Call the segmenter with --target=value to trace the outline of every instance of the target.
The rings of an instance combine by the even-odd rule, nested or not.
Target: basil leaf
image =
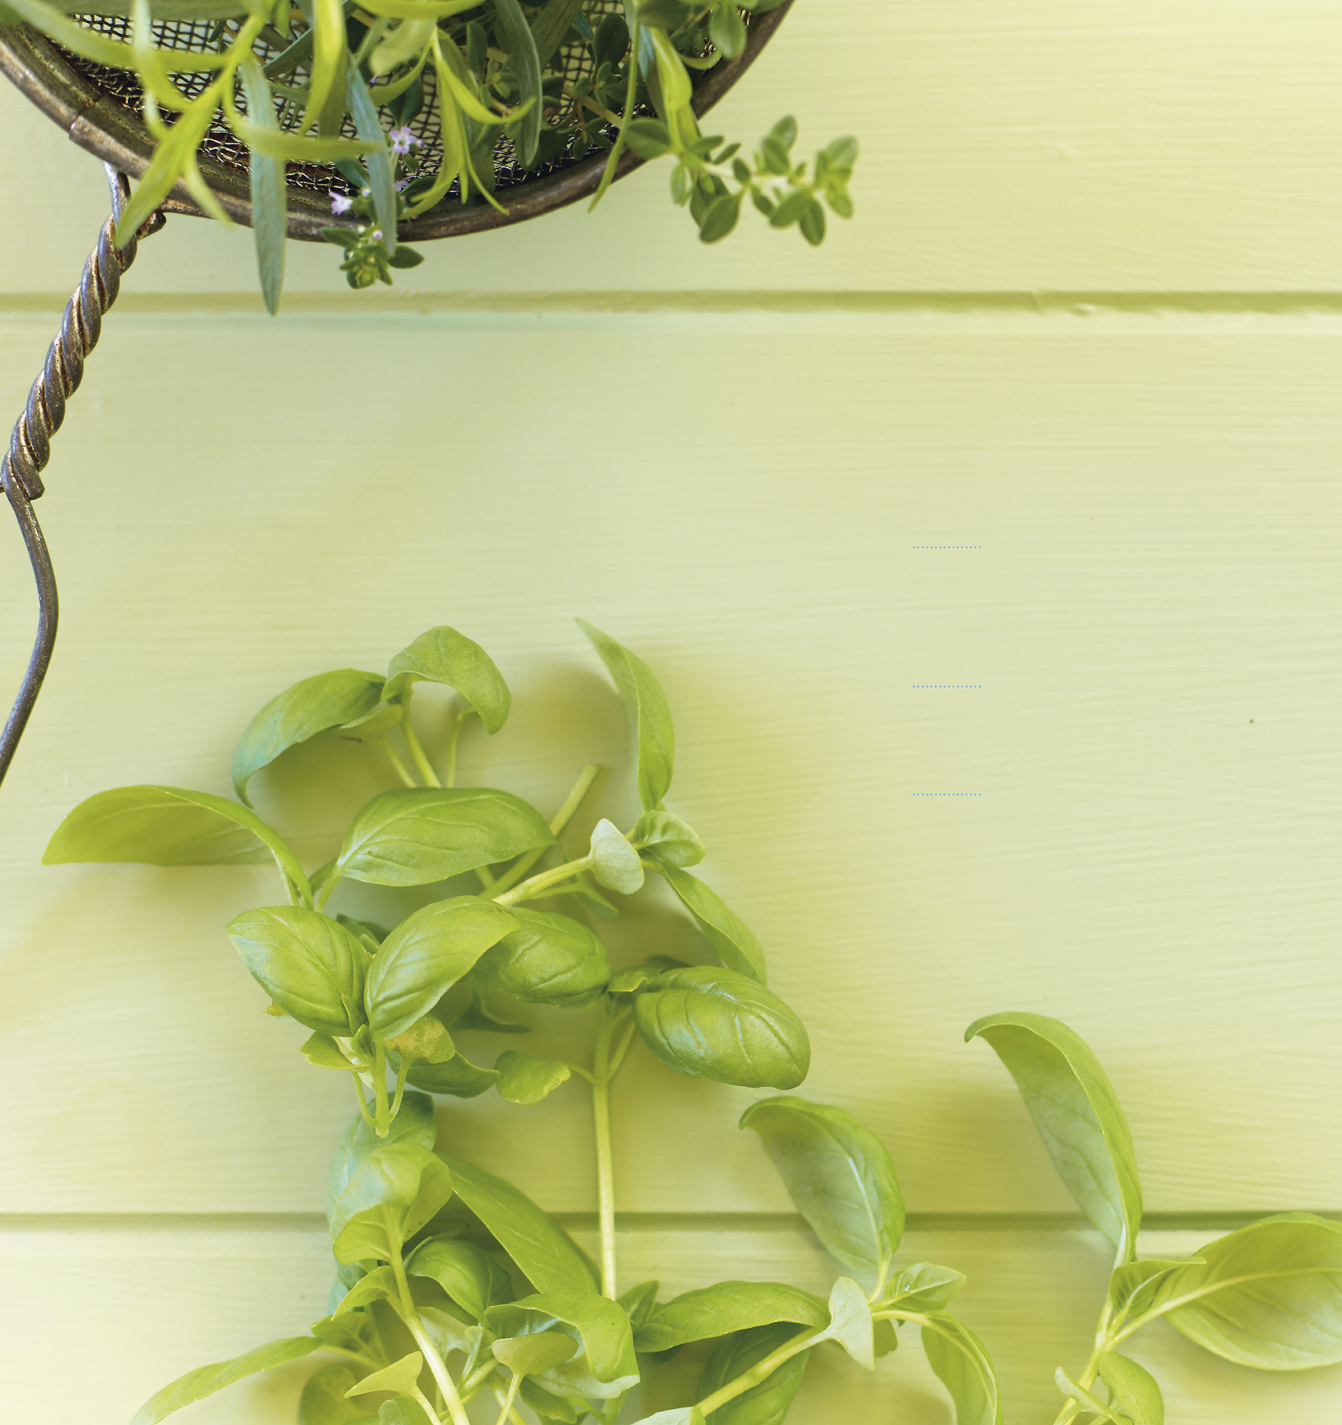
[[[988,1041],[1011,1073],[1060,1176],[1089,1220],[1113,1243],[1121,1260],[1132,1259],[1142,1212],[1142,1195],[1130,1130],[1117,1097],[1100,1063],[1082,1039],[1059,1020],[1023,1012],[992,1015],[976,1021],[966,1032],[966,1041],[980,1035]]]
[[[428,1093],[464,1098],[474,1098],[488,1090],[500,1077],[495,1070],[478,1066],[467,1060],[459,1050],[451,1059],[439,1064],[415,1063],[408,1072],[407,1083]]]
[[[533,33],[517,0],[496,0],[495,10],[497,34],[509,56],[510,66],[518,79],[520,101],[529,106],[518,122],[517,152],[523,169],[531,169],[536,162],[540,138],[544,103],[541,63]]]
[[[496,1239],[534,1286],[545,1292],[586,1292],[594,1290],[598,1275],[590,1260],[559,1225],[515,1186],[481,1168],[456,1157],[444,1157],[453,1175],[456,1193]]]
[[[801,1384],[811,1352],[807,1349],[791,1357],[763,1381],[721,1406],[708,1417],[708,1425],[783,1425]],[[703,1400],[768,1357],[797,1334],[794,1326],[779,1324],[741,1332],[725,1339],[708,1359],[695,1393]]]
[[[401,1395],[382,1403],[376,1418],[378,1425],[430,1425],[429,1416],[421,1405],[414,1399],[408,1396]]]
[[[393,1268],[389,1265],[383,1265],[364,1275],[350,1287],[338,1305],[334,1314],[337,1319],[376,1301],[392,1298],[397,1295],[398,1287]]]
[[[494,1341],[491,1346],[492,1354],[516,1375],[523,1376],[543,1373],[570,1359],[578,1349],[577,1342],[567,1335],[552,1332],[518,1338],[512,1337]]]
[[[324,1034],[315,1033],[299,1048],[302,1055],[315,1066],[349,1072],[352,1068],[351,1062],[341,1051],[333,1038]]]
[[[324,915],[301,907],[285,906],[252,910],[235,918],[225,929],[252,976],[284,1011],[313,1031],[333,1037],[350,1036],[361,1027],[365,971],[369,958],[365,948],[350,930]]]
[[[572,1072],[568,1064],[554,1060],[535,1058],[512,1051],[506,1051],[499,1056],[495,1066],[500,1076],[496,1085],[499,1094],[508,1101],[521,1105],[538,1103],[571,1077]]]
[[[621,1294],[618,1300],[628,1316],[635,1334],[636,1348],[638,1340],[638,1332],[651,1318],[657,1308],[657,1299],[660,1283],[656,1281],[647,1281],[632,1288]]]
[[[321,1345],[312,1335],[274,1341],[228,1361],[198,1368],[181,1377],[155,1394],[136,1413],[131,1425],[156,1425],[168,1415],[249,1375],[262,1372],[309,1354]]]
[[[679,867],[687,867],[701,862],[707,852],[697,835],[685,822],[664,810],[644,811],[631,832],[629,839],[636,849],[646,850],[663,864]]]
[[[412,886],[440,881],[460,873],[513,858],[529,850],[553,844],[554,838],[541,815],[525,802],[505,792],[481,788],[444,789],[438,788],[396,789],[377,796],[358,813],[347,831],[335,874],[381,885]]]
[[[417,1383],[424,1366],[424,1359],[421,1352],[415,1351],[382,1368],[367,1375],[350,1388],[348,1395],[355,1396],[382,1391],[404,1393],[417,1388]]]
[[[944,1308],[964,1287],[966,1279],[962,1274],[952,1269],[928,1263],[919,1263],[903,1269],[887,1286],[878,1301],[881,1307],[897,1307],[909,1311],[939,1310]]]
[[[389,934],[369,967],[366,985],[366,1004],[369,1026],[375,1041],[386,1041],[402,1034],[432,1009],[450,987],[461,979],[487,950],[517,926],[506,909],[471,895],[433,903],[412,914]]]
[[[764,952],[756,937],[711,888],[678,866],[665,862],[659,853],[654,852],[647,863],[662,876],[690,912],[724,964],[738,973],[749,976],[764,984],[767,980]]]
[[[631,1389],[640,1378],[629,1320],[620,1304],[592,1291],[569,1291],[538,1294],[490,1310],[486,1324],[499,1335],[512,1337],[548,1331],[557,1325],[573,1327],[582,1348],[581,1354],[546,1371],[540,1379],[546,1389],[562,1397],[610,1399]]]
[[[530,1407],[542,1420],[562,1422],[562,1425],[577,1425],[590,1419],[590,1413],[581,1401],[563,1398],[545,1389],[529,1376],[523,1380],[519,1394],[523,1402]]]
[[[776,995],[747,977],[717,967],[691,967],[668,971],[634,998],[633,1011],[638,1032],[661,1062],[688,1076],[751,1087],[793,1088],[802,1082],[809,1069],[811,1044],[798,1017]]]
[[[379,675],[346,668],[301,680],[271,700],[253,717],[235,751],[232,767],[233,786],[239,798],[250,805],[246,789],[250,778],[289,748],[307,740],[321,732],[363,718],[375,710],[382,698],[383,681]]]
[[[586,621],[579,619],[577,623],[608,669],[627,715],[634,727],[637,747],[637,778],[640,800],[644,810],[654,810],[659,807],[671,783],[674,763],[674,731],[669,705],[659,682],[649,668],[629,650]]]
[[[589,928],[571,917],[517,906],[510,910],[519,926],[482,956],[468,977],[473,984],[505,993],[525,1002],[577,1008],[596,1003],[610,979],[610,964],[605,945]]]
[[[386,1048],[397,1056],[398,1061],[421,1062],[436,1066],[450,1061],[456,1054],[455,1044],[442,1021],[432,1014],[426,1014],[401,1033],[386,1040]]]
[[[1342,1361],[1342,1224],[1302,1212],[1268,1217],[1200,1248],[1201,1264],[1184,1266],[1161,1281],[1153,1308],[1189,1339],[1228,1360],[1266,1370],[1296,1370]]]
[[[375,1422],[377,1417],[368,1415],[366,1406],[353,1404],[345,1399],[345,1391],[356,1382],[357,1378],[350,1367],[338,1364],[321,1368],[306,1382],[301,1395],[298,1410],[299,1425],[353,1425],[357,1422]]]
[[[1178,1259],[1142,1259],[1117,1266],[1111,1274],[1108,1291],[1108,1299],[1113,1311],[1135,1316],[1144,1313],[1154,1303],[1161,1281],[1174,1271],[1187,1265],[1204,1263],[1201,1257]]]
[[[674,1349],[689,1342],[704,1340],[775,1323],[790,1323],[796,1328],[809,1326],[819,1328],[828,1324],[831,1316],[824,1301],[810,1292],[781,1283],[729,1281],[683,1294],[653,1309],[647,1320],[635,1332],[635,1343],[640,1352],[660,1352]]]
[[[830,1323],[825,1338],[836,1341],[856,1363],[869,1370],[875,1370],[874,1324],[871,1309],[866,1296],[859,1285],[848,1278],[840,1277],[833,1287],[829,1302]]]
[[[490,1306],[512,1298],[511,1281],[507,1273],[483,1251],[472,1243],[448,1236],[437,1236],[420,1243],[404,1264],[409,1275],[428,1278],[437,1282],[448,1296],[478,1321],[482,1321]]]
[[[447,1164],[426,1148],[414,1142],[398,1141],[376,1148],[356,1167],[335,1202],[328,1222],[335,1259],[346,1264],[370,1259],[393,1261],[403,1242],[416,1233],[451,1197],[454,1185]]]
[[[930,1365],[949,1393],[955,1406],[957,1425],[1002,1425],[1003,1415],[1000,1393],[991,1359],[979,1338],[965,1325],[948,1312],[929,1312],[921,1331],[922,1343]]]
[[[1111,1392],[1110,1408],[1135,1425],[1164,1425],[1165,1412],[1162,1393],[1156,1380],[1139,1364],[1111,1350],[1101,1357],[1098,1367],[1100,1377]]]
[[[249,183],[255,244],[261,288],[267,310],[272,316],[278,313],[284,274],[287,230],[287,197],[285,165],[281,160],[252,148],[248,158]],[[250,55],[238,66],[238,74],[246,98],[248,118],[264,129],[278,131],[272,93],[260,65]]]
[[[1062,1369],[1058,1367],[1055,1371],[1055,1385],[1065,1397],[1078,1403],[1083,1409],[1082,1414],[1088,1411],[1097,1415],[1101,1421],[1111,1422],[1111,1425],[1132,1425],[1132,1422],[1117,1416],[1091,1392],[1070,1379]]]
[[[393,1143],[415,1144],[431,1151],[436,1143],[437,1131],[432,1100],[422,1093],[406,1092],[399,1112],[390,1124],[387,1137],[381,1139],[361,1115],[356,1115],[345,1131],[332,1164],[328,1180],[328,1215],[333,1212],[335,1203],[359,1166],[371,1153]]]
[[[793,1201],[829,1253],[849,1268],[876,1273],[883,1271],[902,1239],[906,1212],[892,1158],[877,1136],[844,1111],[794,1096],[766,1099],[745,1110],[739,1125],[758,1132]]]
[[[597,823],[591,837],[589,854],[592,876],[605,888],[624,895],[632,895],[642,888],[644,880],[644,869],[637,852],[609,820],[603,819]]]
[[[478,644],[450,627],[439,626],[421,635],[392,659],[389,665],[386,700],[403,699],[415,681],[425,680],[452,687],[474,708],[487,732],[492,735],[504,725],[510,712],[510,692],[496,665]]]
[[[705,1418],[697,1406],[691,1406],[662,1411],[634,1422],[634,1425],[705,1425]],[[715,1423],[723,1418],[720,1411],[714,1413]]]

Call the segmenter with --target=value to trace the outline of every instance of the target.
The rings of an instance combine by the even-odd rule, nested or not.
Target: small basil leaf
[[[545,1388],[563,1397],[578,1398],[590,1395],[605,1400],[624,1393],[638,1382],[639,1372],[628,1318],[620,1304],[592,1291],[542,1293],[491,1309],[486,1322],[498,1335],[516,1336],[551,1330],[558,1322],[573,1327],[582,1346],[581,1355],[547,1370],[541,1378]]]
[[[671,1350],[692,1341],[704,1340],[758,1327],[782,1323],[820,1328],[830,1323],[830,1313],[823,1299],[801,1289],[779,1283],[730,1281],[687,1292],[652,1310],[646,1321],[635,1331],[635,1342],[639,1352],[658,1352]]]
[[[383,679],[377,674],[345,668],[301,680],[268,702],[253,718],[236,749],[232,766],[232,783],[239,798],[250,805],[246,788],[251,777],[279,757],[284,751],[307,740],[321,732],[353,722],[374,712],[382,699]]]
[[[500,1076],[496,1084],[499,1094],[508,1101],[521,1105],[538,1103],[571,1077],[572,1071],[567,1064],[559,1061],[535,1058],[512,1051],[506,1051],[497,1059],[495,1067]]]
[[[875,1370],[874,1327],[871,1309],[866,1296],[859,1285],[848,1278],[841,1277],[836,1281],[829,1300],[830,1323],[825,1338],[836,1341],[856,1363],[869,1370]]]
[[[338,1318],[377,1301],[392,1298],[397,1294],[398,1286],[393,1269],[390,1265],[384,1265],[366,1274],[351,1286],[340,1302],[334,1314]]]
[[[541,1334],[497,1340],[492,1343],[491,1350],[494,1356],[517,1376],[525,1376],[544,1373],[570,1359],[578,1351],[578,1343],[568,1336],[553,1331]]]
[[[758,1132],[795,1205],[832,1256],[852,1269],[879,1273],[895,1253],[904,1231],[905,1207],[892,1159],[879,1138],[845,1111],[797,1097],[781,1097],[761,1101],[745,1111],[739,1125]]]
[[[369,966],[366,984],[366,1005],[370,1030],[376,1041],[387,1041],[403,1033],[430,1011],[439,999],[473,967],[483,953],[516,927],[516,922],[506,909],[471,895],[429,904],[413,914],[391,932]]]
[[[346,1394],[351,1397],[382,1391],[404,1393],[417,1388],[418,1379],[424,1367],[424,1359],[421,1352],[415,1351],[357,1381]]]
[[[485,1092],[497,1081],[498,1075],[495,1070],[474,1065],[459,1051],[449,1060],[440,1064],[414,1063],[408,1073],[407,1080],[411,1085],[428,1093],[464,1098],[474,1098]]]
[[[1024,1012],[992,1015],[976,1021],[966,1032],[966,1041],[980,1035],[988,1041],[1011,1073],[1060,1176],[1085,1214],[1126,1260],[1132,1257],[1142,1212],[1142,1195],[1130,1130],[1117,1097],[1100,1063],[1083,1040],[1059,1020]]]
[[[1100,1421],[1111,1422],[1111,1425],[1132,1425],[1132,1422],[1116,1415],[1088,1390],[1070,1379],[1062,1369],[1055,1369],[1055,1384],[1060,1392],[1068,1399],[1075,1401],[1084,1408],[1083,1413],[1088,1411],[1098,1416]]]
[[[519,907],[511,909],[518,926],[482,956],[468,977],[474,985],[497,990],[521,1001],[578,1008],[594,1003],[605,989],[611,975],[608,954],[602,941],[587,927],[571,917]]]
[[[420,1243],[405,1263],[408,1274],[435,1280],[448,1296],[478,1321],[482,1321],[490,1306],[512,1298],[511,1279],[496,1262],[474,1244],[448,1236],[437,1236]]]
[[[412,1024],[406,1031],[386,1041],[386,1047],[397,1055],[399,1060],[439,1065],[450,1061],[456,1053],[455,1044],[442,1022],[432,1014],[427,1014]]]
[[[631,1288],[620,1295],[619,1301],[629,1317],[637,1342],[639,1329],[650,1319],[657,1306],[657,1299],[660,1283],[656,1281],[648,1281]]]
[[[497,1240],[535,1287],[544,1292],[594,1291],[598,1275],[590,1260],[559,1225],[515,1186],[477,1166],[455,1157],[447,1157],[457,1195]]]
[[[274,1341],[228,1361],[198,1368],[181,1377],[155,1394],[135,1415],[131,1425],[155,1425],[170,1414],[247,1376],[268,1370],[307,1355],[322,1344],[312,1335]]]
[[[649,858],[650,866],[664,877],[675,893],[692,915],[722,961],[728,968],[764,983],[767,979],[764,953],[756,937],[711,888],[685,870],[667,862],[656,849]]]
[[[362,1160],[335,1201],[329,1222],[333,1251],[338,1261],[393,1260],[404,1241],[415,1234],[452,1196],[453,1185],[449,1168],[433,1153],[416,1143],[399,1141],[377,1148]]]
[[[328,1214],[333,1211],[336,1201],[362,1162],[372,1153],[390,1144],[399,1142],[413,1144],[432,1151],[436,1141],[437,1131],[432,1100],[422,1093],[407,1092],[397,1116],[391,1121],[387,1137],[381,1139],[361,1115],[356,1115],[345,1131],[332,1164],[328,1180]]]
[[[377,1425],[430,1425],[429,1417],[422,1406],[414,1399],[408,1396],[400,1395],[390,1400],[383,1402],[376,1417]]]
[[[1108,1293],[1108,1299],[1113,1311],[1135,1316],[1143,1313],[1153,1304],[1161,1281],[1175,1270],[1188,1265],[1203,1264],[1203,1259],[1199,1257],[1178,1259],[1143,1259],[1120,1265],[1111,1272]]]
[[[315,1032],[301,1047],[300,1051],[307,1060],[315,1066],[346,1071],[350,1071],[352,1066],[332,1037]]]
[[[600,885],[623,895],[632,895],[642,887],[644,880],[644,869],[637,852],[609,820],[601,819],[592,833],[590,847],[591,873]]]
[[[558,1422],[562,1425],[577,1425],[581,1421],[590,1421],[590,1413],[581,1400],[565,1399],[547,1390],[535,1380],[529,1377],[523,1380],[519,1394],[523,1402],[533,1410],[541,1420]]]
[[[381,885],[410,886],[432,883],[483,866],[507,860],[555,841],[549,827],[531,805],[505,792],[481,788],[442,789],[418,788],[392,790],[377,796],[358,813],[347,831],[335,874]]]
[[[638,1032],[661,1062],[688,1076],[751,1087],[793,1088],[802,1082],[810,1066],[810,1043],[800,1019],[774,994],[748,977],[714,967],[691,967],[668,971],[634,999],[633,1010]]]
[[[664,983],[667,973],[672,970],[692,968],[683,962],[666,956],[654,955],[641,964],[624,969],[613,974],[607,987],[607,993],[614,995],[634,994],[646,989],[658,988]]]
[[[703,844],[695,833],[685,822],[663,810],[643,812],[632,830],[629,839],[636,849],[649,851],[661,863],[677,867],[687,867],[702,861],[706,853]]]
[[[878,1302],[883,1308],[896,1306],[908,1311],[942,1310],[963,1289],[966,1279],[962,1274],[952,1269],[928,1263],[919,1263],[903,1269],[886,1287]]]
[[[595,649],[610,673],[627,715],[635,730],[637,753],[637,777],[640,800],[644,810],[653,810],[659,807],[671,783],[674,764],[674,731],[669,705],[659,682],[642,660],[602,631],[580,618],[578,625]]]
[[[708,1417],[708,1425],[783,1425],[802,1382],[812,1352],[805,1350],[791,1357],[761,1382],[720,1407]],[[794,1338],[797,1333],[795,1326],[780,1324],[752,1329],[728,1337],[716,1348],[706,1364],[696,1392],[700,1399],[706,1398],[731,1381],[736,1379]]]
[[[301,1395],[298,1410],[298,1425],[355,1425],[355,1422],[376,1421],[376,1416],[368,1416],[366,1406],[355,1405],[345,1399],[345,1392],[357,1379],[352,1369],[344,1365],[333,1365],[321,1368],[306,1382]]]
[[[1165,1413],[1163,1397],[1158,1383],[1141,1365],[1118,1353],[1110,1351],[1101,1356],[1098,1367],[1100,1377],[1109,1389],[1111,1396],[1110,1406],[1115,1413],[1127,1419],[1133,1425],[1164,1425]]]
[[[364,979],[369,957],[361,942],[341,924],[319,913],[297,906],[263,908],[244,913],[228,924],[227,932],[249,971],[270,997],[299,1023],[320,1034],[336,1037],[352,1035],[361,1026]]]
[[[979,1338],[958,1319],[946,1312],[929,1313],[921,1331],[922,1342],[930,1365],[949,1393],[955,1406],[957,1425],[1002,1425],[1003,1413],[1000,1392],[991,1359]]]
[[[425,680],[453,687],[475,710],[488,733],[493,734],[504,725],[510,710],[510,692],[496,665],[478,644],[451,628],[442,625],[424,633],[393,658],[389,665],[385,697],[387,701],[403,698],[414,681]]]

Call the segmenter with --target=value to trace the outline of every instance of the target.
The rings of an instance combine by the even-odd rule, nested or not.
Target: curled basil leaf
[[[493,734],[504,725],[510,710],[510,692],[496,665],[478,644],[450,627],[439,626],[421,635],[392,659],[389,665],[385,698],[389,701],[403,698],[414,682],[422,680],[450,686],[463,696],[480,717],[487,732]]]
[[[605,945],[590,929],[572,917],[518,906],[511,909],[518,926],[484,954],[469,975],[471,984],[501,992],[521,1001],[577,1008],[596,1003],[610,979],[610,964]]]
[[[669,704],[658,680],[645,663],[620,643],[580,618],[578,624],[601,658],[612,678],[626,713],[635,731],[637,754],[637,777],[640,800],[645,811],[659,808],[671,782],[674,764],[675,739]]]

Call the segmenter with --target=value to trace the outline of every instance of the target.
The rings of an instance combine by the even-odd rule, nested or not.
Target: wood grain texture
[[[44,842],[67,807],[106,786],[151,780],[224,792],[232,745],[256,707],[293,679],[332,666],[376,666],[427,625],[448,621],[483,641],[514,683],[515,716],[494,742],[467,741],[463,776],[513,787],[551,809],[589,758],[613,769],[591,811],[630,816],[627,743],[617,704],[569,618],[586,615],[642,652],[666,682],[681,736],[673,803],[711,846],[705,873],[769,947],[775,988],[805,1013],[816,1050],[808,1092],[858,1111],[891,1145],[915,1210],[1039,1212],[1068,1207],[1001,1066],[961,1032],[978,1014],[1014,1006],[1058,1015],[1086,1034],[1108,1067],[1133,1121],[1150,1207],[1161,1211],[1339,1208],[1339,750],[1339,331],[1331,320],[573,316],[263,320],[130,317],[109,328],[97,375],[73,405],[42,509],[64,579],[66,627],[49,688],[3,798],[0,1047],[11,1086],[2,1206],[19,1211],[313,1211],[349,1095],[298,1057],[299,1032],[270,1020],[219,929],[238,910],[279,897],[265,869],[37,868]],[[621,1206],[631,1211],[779,1210],[787,1205],[755,1142],[732,1126],[749,1093],[674,1079],[641,1056],[619,1088]],[[545,1111],[447,1104],[444,1130],[561,1212],[592,1208],[587,1108],[572,1084]],[[329,855],[343,818],[387,782],[375,759],[329,744],[297,754],[256,792],[312,865]],[[616,955],[697,950],[683,919],[656,901],[611,931]],[[4,675],[15,678],[24,655],[30,595],[12,554],[0,570]],[[27,317],[0,332],[0,381],[17,399],[46,328]],[[698,412],[663,397],[670,372],[704,392]],[[346,906],[397,914],[391,900],[350,894]]]
[[[819,254],[753,220],[723,246],[703,249],[687,219],[671,211],[663,166],[621,183],[595,219],[576,208],[512,230],[435,245],[421,269],[398,276],[398,293],[585,290],[1204,291],[1338,291],[1337,253],[1342,235],[1342,13],[1328,0],[1102,0],[1081,7],[1064,0],[1020,0],[1007,11],[993,0],[847,0],[843,3],[800,4],[749,78],[714,116],[715,127],[752,145],[784,111],[797,114],[806,146],[851,130],[863,141],[853,224],[839,224]],[[7,85],[0,93],[6,167],[0,292],[63,294],[72,284],[105,209],[100,169]],[[177,219],[146,249],[132,293],[256,294],[250,234]],[[291,244],[289,291],[344,295],[341,309],[357,310],[327,250]]]
[[[323,1231],[290,1228],[184,1227],[171,1229],[0,1230],[7,1287],[0,1315],[8,1350],[24,1370],[6,1393],[17,1418],[39,1418],[47,1425],[124,1421],[159,1386],[202,1363],[231,1357],[271,1338],[299,1334],[324,1311],[332,1264]],[[909,1233],[899,1259],[943,1262],[965,1272],[971,1281],[956,1308],[988,1345],[1001,1379],[1008,1425],[1047,1425],[1062,1403],[1051,1378],[1058,1364],[1076,1373],[1085,1359],[1105,1280],[1105,1254],[1094,1233]],[[1160,1323],[1135,1336],[1131,1353],[1159,1378],[1166,1398],[1167,1419],[1180,1425],[1257,1425],[1288,1417],[1295,1425],[1336,1425],[1342,1367],[1278,1375],[1251,1371],[1209,1356]],[[627,1282],[661,1270],[664,1297],[720,1279],[782,1280],[825,1293],[835,1274],[815,1245],[788,1232],[687,1232],[639,1233],[620,1239]],[[868,1376],[832,1348],[817,1352],[788,1425],[899,1420],[904,1425],[951,1425],[951,1408],[908,1327],[899,1350]],[[314,1363],[303,1360],[235,1386],[179,1415],[184,1425],[293,1425],[297,1396]],[[703,1353],[691,1347],[650,1377],[642,1402],[646,1409],[668,1408],[692,1398]],[[1142,1247],[1152,1255],[1186,1254],[1207,1238],[1196,1233],[1147,1233]],[[54,1392],[49,1383],[67,1376],[64,1336],[69,1331],[81,1341],[79,1368],[71,1388]],[[497,1411],[480,1410],[475,1420],[492,1423]],[[641,1415],[637,1398],[624,1418]]]

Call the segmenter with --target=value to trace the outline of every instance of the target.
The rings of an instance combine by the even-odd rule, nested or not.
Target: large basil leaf
[[[510,711],[510,692],[496,665],[478,644],[450,627],[439,626],[421,635],[392,659],[389,665],[386,698],[402,698],[415,681],[424,680],[450,686],[463,696],[479,715],[487,733],[494,734],[504,725]]]
[[[496,1083],[501,1075],[495,1070],[474,1065],[459,1050],[452,1058],[440,1064],[415,1063],[408,1072],[407,1080],[411,1085],[428,1093],[464,1098],[478,1097]]]
[[[946,1312],[927,1313],[921,1333],[923,1346],[930,1365],[951,1396],[956,1412],[956,1425],[1003,1425],[1003,1412],[1000,1392],[991,1359],[979,1338],[958,1319]]]
[[[511,911],[519,927],[483,954],[469,976],[471,982],[485,989],[497,990],[522,1001],[577,1008],[592,1004],[600,997],[610,979],[610,964],[605,945],[587,926],[568,916],[518,907]]]
[[[434,1149],[437,1133],[432,1100],[425,1094],[411,1091],[405,1094],[400,1110],[390,1124],[387,1137],[380,1138],[362,1115],[356,1115],[345,1130],[330,1170],[328,1181],[328,1214],[334,1211],[334,1204],[359,1166],[371,1153],[392,1143],[403,1142],[417,1145],[429,1150]]]
[[[482,954],[517,926],[512,914],[501,907],[470,895],[430,904],[412,914],[388,935],[369,967],[366,985],[366,1004],[370,1029],[375,1041],[386,1041],[403,1033],[432,1009],[439,999],[473,967]]]
[[[505,792],[482,788],[416,788],[394,790],[378,795],[358,813],[347,832],[334,874],[382,885],[411,886],[432,883],[466,871],[510,859],[532,849],[553,844],[554,838],[542,816],[524,801]]]
[[[965,1038],[984,1037],[998,1054],[1014,1079],[1061,1178],[1090,1221],[1114,1244],[1122,1261],[1133,1258],[1142,1211],[1142,1196],[1131,1133],[1116,1094],[1097,1058],[1079,1036],[1058,1020],[1032,1013],[1011,1012],[984,1017],[968,1027]]]
[[[552,1332],[520,1337],[508,1337],[492,1342],[491,1353],[515,1375],[522,1376],[540,1374],[571,1358],[578,1351],[578,1343],[570,1336]]]
[[[1342,1361],[1342,1223],[1302,1213],[1271,1216],[1200,1248],[1201,1263],[1184,1266],[1159,1281],[1154,1308],[1189,1339],[1230,1361],[1267,1370],[1297,1370]]]
[[[758,1132],[794,1203],[830,1254],[854,1270],[880,1273],[898,1248],[904,1230],[905,1208],[893,1161],[878,1137],[845,1111],[794,1096],[763,1100],[744,1111],[739,1126]]]
[[[478,1321],[482,1321],[490,1306],[512,1299],[511,1278],[494,1260],[474,1244],[448,1236],[437,1236],[420,1243],[405,1263],[407,1273],[436,1281],[448,1296]]]
[[[181,1377],[155,1394],[135,1415],[131,1425],[156,1425],[168,1415],[249,1375],[268,1370],[306,1355],[319,1348],[321,1343],[312,1335],[274,1341],[228,1361],[198,1368]]]
[[[335,1258],[343,1264],[371,1260],[393,1260],[403,1243],[423,1226],[448,1202],[454,1188],[448,1166],[436,1155],[417,1143],[401,1140],[377,1148],[360,1162],[336,1200],[328,1222]]]
[[[1098,1365],[1099,1375],[1111,1392],[1110,1409],[1133,1425],[1164,1425],[1165,1415],[1163,1397],[1157,1382],[1141,1365],[1111,1350],[1101,1357]]]
[[[560,1226],[515,1186],[479,1167],[456,1157],[446,1156],[457,1195],[505,1249],[525,1275],[542,1293],[593,1292],[599,1277],[592,1262]]]
[[[377,1416],[368,1414],[367,1405],[354,1403],[346,1398],[345,1392],[356,1383],[357,1377],[349,1366],[337,1364],[324,1367],[311,1376],[303,1388],[298,1407],[298,1425],[377,1425]]]
[[[807,1349],[791,1357],[763,1381],[707,1415],[707,1425],[783,1425],[801,1384],[811,1352]],[[753,1367],[790,1341],[797,1333],[795,1326],[779,1324],[760,1327],[730,1336],[719,1344],[707,1361],[696,1392],[700,1400],[706,1398]]]
[[[653,1309],[649,1319],[635,1331],[635,1343],[640,1352],[658,1352],[673,1349],[691,1341],[705,1340],[779,1322],[821,1328],[830,1322],[830,1313],[823,1299],[801,1289],[780,1283],[730,1281],[685,1293]]]
[[[368,954],[355,934],[333,919],[301,907],[283,906],[257,909],[238,916],[227,927],[228,935],[253,977],[283,1010],[311,1030],[333,1037],[354,1035],[363,1023],[363,993]]]
[[[756,937],[711,888],[685,870],[668,862],[659,854],[654,853],[648,861],[652,868],[662,875],[691,914],[725,965],[764,984],[767,979],[764,953]]]
[[[533,1295],[492,1309],[487,1316],[488,1327],[498,1336],[513,1337],[546,1332],[559,1328],[581,1343],[581,1353],[537,1375],[544,1388],[562,1398],[579,1399],[587,1397],[609,1399],[627,1392],[638,1381],[639,1373],[629,1320],[621,1304],[592,1291],[568,1291]]]
[[[690,967],[662,973],[634,997],[633,1010],[637,1029],[654,1054],[668,1066],[688,1076],[751,1087],[793,1088],[802,1082],[810,1068],[810,1043],[803,1025],[790,1008],[764,986],[731,970],[712,967]]]
[[[626,713],[634,728],[637,748],[637,782],[641,804],[645,810],[657,810],[669,787],[673,776],[675,740],[669,704],[657,678],[639,658],[612,638],[580,618],[577,623],[595,649],[610,673]]]
[[[246,789],[250,778],[289,748],[307,740],[321,732],[366,717],[382,700],[383,679],[376,674],[345,668],[301,680],[268,702],[253,718],[235,751],[232,767],[233,786],[239,798],[250,805]]]

